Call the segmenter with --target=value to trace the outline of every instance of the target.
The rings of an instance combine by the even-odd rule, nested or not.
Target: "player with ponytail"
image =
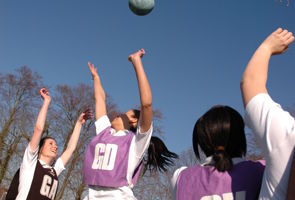
[[[189,167],[183,167],[175,171],[172,181],[172,185],[174,189],[173,194],[174,199],[181,200],[204,199],[256,199],[259,193],[264,168],[264,164],[260,162],[248,161],[244,159],[247,150],[243,119],[239,113],[231,107],[218,105],[211,108],[201,117],[197,121],[194,127],[193,134],[193,148],[196,156],[200,161],[200,150],[205,154],[206,158],[204,163]]]
[[[84,161],[84,182],[89,188],[89,193],[84,200],[91,199],[102,199],[106,200],[127,199],[136,199],[132,190],[138,178],[142,167],[146,170],[156,170],[165,171],[169,166],[173,164],[173,160],[177,155],[169,151],[163,142],[158,137],[152,137],[153,128],[152,121],[153,116],[152,103],[152,94],[148,80],[145,74],[141,59],[146,52],[142,49],[130,55],[128,59],[132,63],[136,76],[139,90],[140,102],[141,106],[140,111],[132,109],[124,113],[120,114],[112,120],[108,119],[106,107],[106,96],[97,71],[93,64],[87,63],[93,79],[95,106],[95,114],[96,120],[95,124],[96,130],[96,135],[89,144],[87,149]],[[144,156],[146,151],[148,151],[148,155]]]

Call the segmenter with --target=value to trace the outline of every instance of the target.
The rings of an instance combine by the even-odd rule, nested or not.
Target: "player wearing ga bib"
[[[191,200],[198,199],[202,200],[217,199],[225,199],[248,200],[252,200],[257,199],[262,179],[264,169],[264,165],[260,162],[246,161],[241,161],[233,166],[232,170],[224,172],[220,172],[211,166],[206,166],[196,165],[185,169],[180,172],[177,181],[177,193],[176,191],[177,200]]]
[[[90,143],[86,152],[84,163],[84,182],[88,185],[100,186],[109,187],[118,187],[131,185],[129,184],[135,185],[137,179],[140,171],[141,165],[136,169],[132,178],[132,183],[128,183],[127,178],[128,159],[129,155],[130,145],[132,140],[134,136],[134,133],[130,131],[126,135],[118,136],[114,136],[110,133],[111,127],[107,127],[93,139]]]
[[[33,180],[31,186],[27,199],[28,200],[37,200],[35,199],[42,200],[51,200],[55,199],[56,193],[58,186],[58,179],[57,174],[54,168],[44,168],[41,164],[39,160],[37,162]]]
[[[58,185],[58,175],[65,169],[62,159],[58,158],[53,167],[47,164],[42,160],[38,159],[38,152],[39,148],[34,151],[32,151],[29,144],[25,151],[22,164],[19,170],[17,171],[8,191],[7,199],[12,199],[21,200],[25,199],[30,200],[36,200],[34,199],[43,200],[54,199],[55,197]]]
[[[50,104],[51,98],[46,88],[41,88],[40,94],[44,101],[38,115],[33,134],[29,143],[25,151],[20,169],[16,173],[8,191],[8,199],[25,200],[23,199],[34,200],[53,200],[56,195],[58,184],[58,175],[65,169],[64,167],[71,157],[76,148],[80,134],[82,126],[92,115],[91,111],[88,109],[79,116],[66,148],[58,159],[56,160],[58,152],[57,143],[54,138],[48,136],[42,137],[48,108]],[[54,167],[51,166],[55,161]]]
[[[38,160],[36,164],[36,167],[34,171],[34,175],[31,186],[29,190],[29,193],[26,199],[28,200],[31,199],[42,199],[46,200],[49,199],[53,199],[55,198],[58,185],[58,179],[57,174],[54,168],[44,168],[39,160]],[[6,200],[15,200],[18,194],[19,178],[19,176],[20,168],[16,173],[13,178],[13,180],[9,189],[6,196]]]

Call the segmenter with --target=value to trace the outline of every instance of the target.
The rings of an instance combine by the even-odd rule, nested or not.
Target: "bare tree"
[[[3,186],[0,186],[0,200],[5,200],[6,197],[7,191]]]
[[[53,98],[53,111],[50,116],[49,129],[63,146],[62,151],[65,151],[76,122],[81,113],[87,108],[88,108],[93,104],[91,96],[92,91],[90,87],[81,83],[79,86],[73,87],[65,85],[60,85],[56,87],[55,94]],[[85,137],[87,137],[87,131],[85,131],[85,127],[90,127],[93,123],[87,123],[84,127],[83,132],[80,137],[79,143],[72,157],[72,158],[67,166],[67,170],[60,176],[59,180],[60,184],[59,190],[57,194],[56,199],[62,199],[65,191],[70,181],[70,177],[71,173],[74,169],[77,161],[82,154],[81,150],[83,145],[84,145]]]
[[[37,73],[33,73],[28,67],[22,67],[13,74],[0,74],[0,113],[3,117],[0,120],[0,151],[1,155],[0,160],[1,164],[0,171],[0,181],[5,180],[3,192],[8,186],[16,170],[15,166],[19,166],[22,160],[23,152],[31,138],[31,133],[40,105],[39,92],[41,83],[41,78]],[[43,135],[50,135],[56,138],[58,145],[62,146],[61,151],[65,150],[77,119],[81,112],[94,105],[92,89],[87,85],[81,84],[77,86],[59,85],[51,92],[53,99],[46,122]],[[59,188],[56,199],[81,199],[83,195],[87,192],[87,187],[83,182],[83,165],[84,155],[88,144],[95,135],[95,128],[92,121],[84,125],[77,148],[68,164],[65,172],[60,175],[59,180]],[[149,181],[149,191],[155,191],[148,194],[152,199],[164,199],[170,195],[168,186],[170,171],[160,175],[153,173],[147,172],[139,182],[137,191],[146,190],[146,181]],[[159,110],[154,110],[154,131],[156,135],[163,136],[163,130],[161,126],[162,114]],[[109,118],[111,119],[121,112],[108,94],[106,104]],[[167,195],[162,194],[162,189],[158,188],[155,190],[155,181],[161,185]]]
[[[28,67],[24,66],[17,69],[15,74],[0,74],[0,110],[2,114],[0,124],[0,166],[1,164],[0,173],[0,183],[2,183],[4,177],[7,170],[8,165],[16,150],[23,134],[24,126],[28,129],[32,125],[33,117],[37,103],[36,99],[37,99],[38,94],[36,89],[41,82],[41,78],[38,74],[31,71]]]

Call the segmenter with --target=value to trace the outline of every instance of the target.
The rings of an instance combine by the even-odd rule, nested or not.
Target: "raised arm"
[[[39,112],[36,123],[34,129],[33,135],[31,140],[29,144],[32,151],[35,151],[39,145],[40,139],[41,141],[42,134],[44,127],[46,119],[47,111],[49,107],[51,99],[49,92],[45,89],[47,88],[41,88],[40,93],[41,96],[43,100],[43,104]]]
[[[292,33],[287,30],[283,30],[279,28],[268,36],[264,41],[258,48],[250,60],[246,68],[242,77],[241,84],[241,89],[244,106],[245,107],[251,99],[255,96],[260,93],[267,93],[266,83],[267,81],[268,69],[269,61],[271,56],[276,54],[280,54],[284,52],[288,49],[288,45],[294,41],[294,37]]]
[[[152,117],[153,113],[152,106],[152,94],[150,86],[143,67],[141,60],[142,57],[145,53],[144,49],[141,49],[136,52],[132,54],[128,57],[129,60],[133,65],[136,75],[137,78],[140,97],[141,106],[140,119],[140,132],[143,133],[149,130],[150,127],[152,122]]]
[[[65,166],[71,157],[77,146],[78,141],[79,139],[82,126],[87,120],[92,118],[92,112],[88,109],[82,113],[79,117],[76,123],[72,134],[67,146],[66,150],[62,153],[61,158],[63,162],[64,166]]]
[[[89,62],[88,61],[88,66],[92,76],[93,80],[94,91],[95,105],[95,117],[97,121],[101,116],[106,115],[106,96],[103,88],[101,84],[100,78],[97,72],[97,68],[92,64]]]

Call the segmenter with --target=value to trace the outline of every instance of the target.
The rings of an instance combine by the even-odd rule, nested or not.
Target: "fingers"
[[[138,52],[140,57],[144,57],[142,56],[145,55],[145,51],[142,47]]]
[[[88,62],[88,66],[91,68],[95,68],[94,64],[91,64],[91,62]]]
[[[50,102],[51,98],[48,90],[44,87],[43,86],[40,90],[40,92],[41,98],[45,101],[43,102],[47,101],[45,102]]]
[[[145,51],[142,47],[141,49],[140,49],[136,52],[128,56],[128,60],[131,61],[131,62],[139,57],[141,57],[139,58],[143,57],[143,54],[144,56],[146,52]]]
[[[278,28],[278,29],[274,31],[274,33],[279,34],[284,30],[282,28]]]
[[[288,41],[290,38],[290,41],[292,41],[293,33],[288,31],[289,30],[285,29],[284,30],[280,28],[279,28],[274,32],[277,33],[279,37],[281,37],[284,41]]]
[[[91,112],[90,108],[87,108],[83,113],[87,115],[91,114],[90,115],[92,114],[92,110]]]
[[[292,32],[286,32],[288,33],[283,36],[286,40],[291,37],[293,36]]]
[[[282,37],[282,38],[287,40],[288,39],[293,35],[292,32],[290,32],[286,29],[283,30],[282,28],[278,28],[275,32],[274,30],[274,34],[276,34],[280,37]]]
[[[146,54],[145,53],[145,51],[142,47],[140,50],[142,55]]]
[[[97,68],[93,65],[95,64],[90,64],[92,63],[88,62],[88,66],[92,75],[96,75],[97,73]]]
[[[284,30],[280,33],[279,32],[279,36],[281,39],[282,44],[285,46],[283,52],[284,52],[288,49],[288,45],[294,41],[294,37],[292,32],[290,32],[286,29]]]
[[[286,30],[284,30],[280,33],[279,33],[281,37],[283,37],[287,35],[289,33],[288,30],[284,29]]]
[[[47,88],[43,87],[40,89],[40,94],[42,95],[46,89]]]
[[[266,48],[269,49],[271,54],[274,55],[280,54],[285,52],[288,48],[288,45],[294,41],[294,37],[293,34],[286,29],[279,28],[276,30],[268,37],[266,39],[264,42],[264,47],[268,47]]]
[[[83,117],[84,120],[86,121],[90,119],[92,119],[92,114],[84,114]]]
[[[91,119],[93,115],[92,116],[92,112],[88,107],[82,114],[83,119],[86,121],[89,119]]]
[[[284,39],[287,45],[288,45],[294,41],[294,37],[292,33],[293,32],[287,32],[289,33],[285,34]]]
[[[288,38],[286,42],[288,43],[286,44],[292,44],[290,43],[294,42],[295,38],[293,35],[289,38]]]
[[[49,95],[49,94],[48,90],[44,87],[43,86],[40,90],[40,92],[41,96],[45,95]]]
[[[90,70],[93,70],[95,68],[93,63],[92,65],[90,62],[88,62],[88,66]]]

